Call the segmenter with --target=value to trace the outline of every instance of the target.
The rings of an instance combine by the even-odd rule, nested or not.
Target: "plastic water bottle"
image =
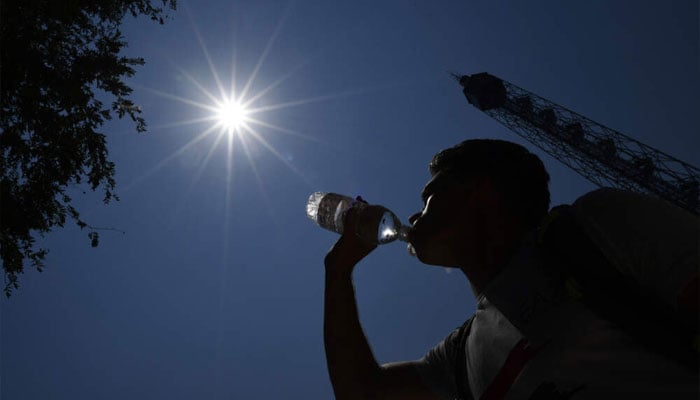
[[[344,229],[345,218],[349,209],[356,208],[357,212],[356,218],[357,224],[354,228],[356,235],[371,243],[384,244],[397,240],[408,241],[407,235],[410,228],[402,224],[393,212],[383,207],[379,208],[370,208],[365,202],[334,193],[314,192],[309,197],[306,208],[307,216],[321,227],[341,234]]]

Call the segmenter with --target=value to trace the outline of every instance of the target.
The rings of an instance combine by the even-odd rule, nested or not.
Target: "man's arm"
[[[325,283],[324,322],[324,339],[328,370],[336,398],[340,400],[347,399],[359,400],[366,399],[395,399],[434,400],[438,399],[422,382],[413,362],[394,363],[380,366],[372,353],[359,321],[353,284],[351,275],[355,265],[376,247],[363,242],[352,233],[342,235],[325,259],[326,278]]]

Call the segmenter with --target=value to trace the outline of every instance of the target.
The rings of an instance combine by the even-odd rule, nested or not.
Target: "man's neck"
[[[460,268],[468,280],[475,296],[478,297],[488,285],[510,262],[512,258],[523,243],[524,235],[517,235],[517,238],[513,238],[509,240],[495,241],[488,243],[480,254],[474,261],[467,263]]]

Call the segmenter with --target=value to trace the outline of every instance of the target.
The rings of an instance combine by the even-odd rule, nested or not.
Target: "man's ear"
[[[473,181],[474,186],[471,192],[476,204],[489,208],[498,207],[503,207],[505,203],[502,192],[493,178],[486,175],[476,177]]]
[[[474,192],[475,197],[473,203],[478,209],[478,213],[484,220],[487,226],[492,227],[499,227],[499,229],[511,229],[518,232],[526,228],[523,224],[517,213],[509,203],[506,198],[504,193],[494,178],[488,176],[484,176],[479,178],[475,184],[478,185]]]

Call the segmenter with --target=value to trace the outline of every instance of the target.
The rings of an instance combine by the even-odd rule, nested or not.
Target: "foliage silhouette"
[[[109,160],[104,134],[97,130],[115,115],[121,118],[128,116],[134,123],[137,132],[145,132],[146,125],[139,108],[129,98],[132,90],[123,80],[134,75],[136,66],[144,65],[144,59],[125,57],[119,54],[127,44],[120,30],[121,21],[128,16],[145,16],[163,25],[168,12],[176,9],[176,0],[157,0],[155,5],[149,0],[1,0],[0,7],[0,161],[0,254],[5,275],[5,294],[9,297],[13,289],[18,288],[18,274],[22,273],[26,262],[41,271],[47,250],[35,246],[35,238],[72,219],[82,229],[90,229],[88,237],[92,247],[98,246],[99,236],[95,229],[83,221],[66,192],[68,187],[86,182],[92,190],[104,189],[104,204],[116,199],[114,175],[115,165]],[[98,98],[112,100],[111,106],[104,105]]]

